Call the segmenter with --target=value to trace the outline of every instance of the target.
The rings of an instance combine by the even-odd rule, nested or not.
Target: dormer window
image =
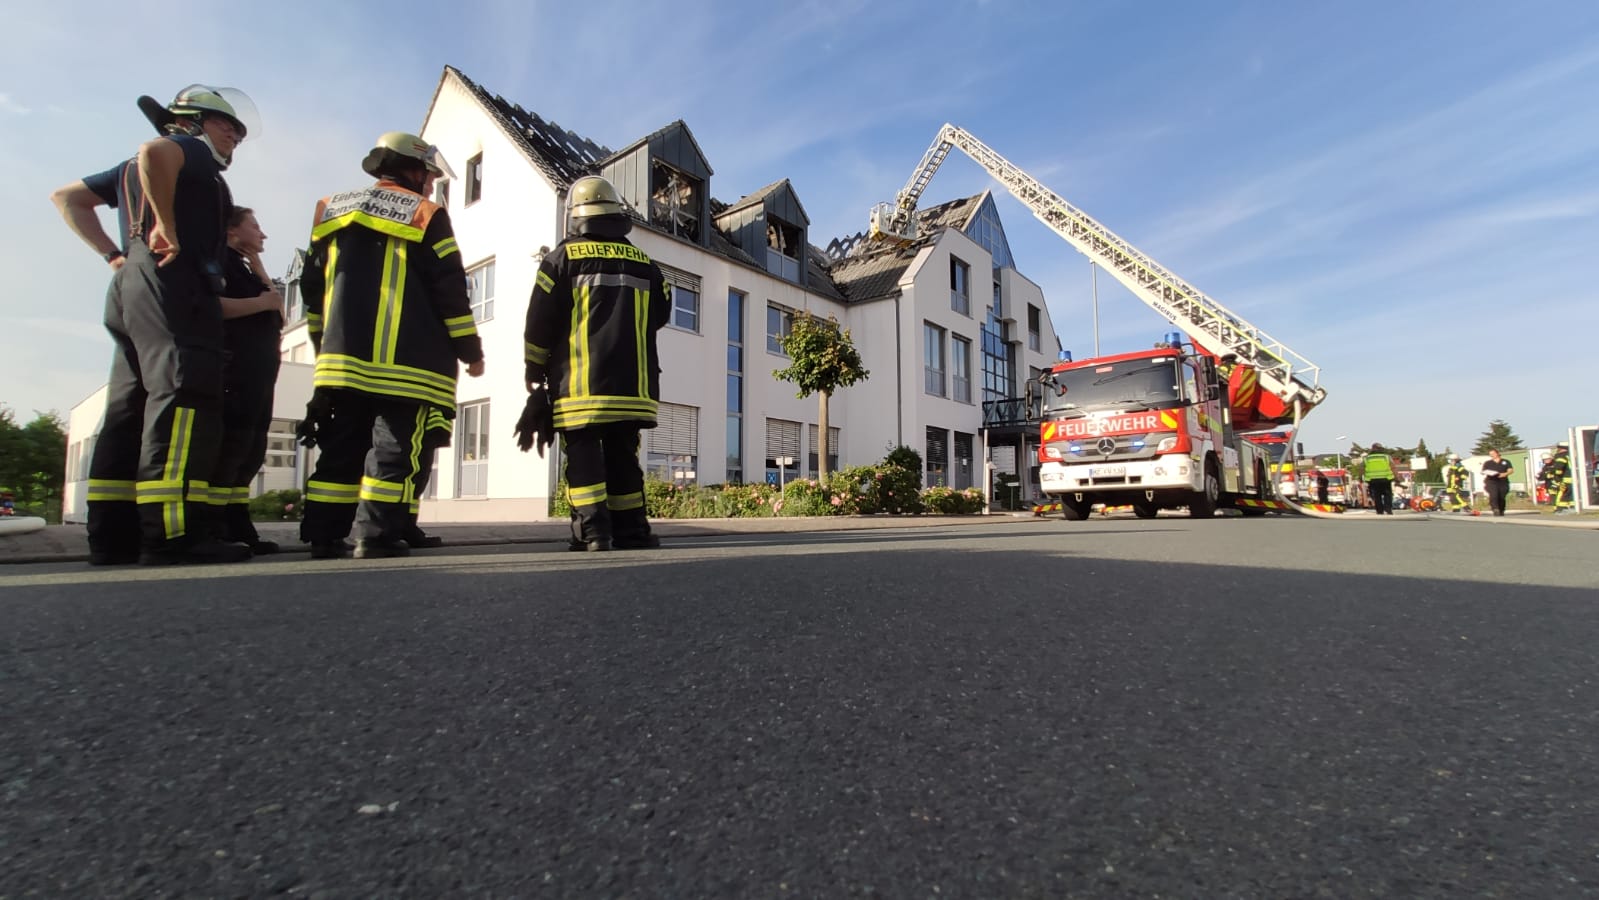
[[[767,215],[767,268],[770,273],[791,282],[800,282],[800,263],[803,251],[803,241],[801,229],[771,215]]]
[[[667,164],[655,161],[652,166],[651,182],[650,220],[652,225],[697,243],[700,239],[700,220],[704,191],[702,182]]]

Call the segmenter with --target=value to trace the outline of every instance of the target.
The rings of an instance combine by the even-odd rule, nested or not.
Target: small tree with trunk
[[[822,321],[807,311],[794,315],[790,332],[781,338],[781,347],[791,361],[788,367],[773,371],[774,377],[794,384],[798,389],[796,396],[803,398],[815,393],[819,395],[818,437],[818,472],[820,479],[825,481],[828,471],[829,427],[829,400],[837,389],[854,385],[869,376],[848,330],[842,329],[834,317]]]

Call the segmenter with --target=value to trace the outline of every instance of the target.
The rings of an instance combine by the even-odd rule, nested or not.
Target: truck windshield
[[[1096,366],[1091,365],[1049,374],[1042,386],[1044,413],[1058,415],[1113,409],[1158,409],[1180,405],[1179,377],[1176,359],[1164,358],[1153,360],[1144,359]]]

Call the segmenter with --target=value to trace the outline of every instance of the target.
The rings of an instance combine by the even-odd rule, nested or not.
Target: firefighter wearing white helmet
[[[1451,454],[1448,458],[1448,464],[1441,470],[1445,488],[1444,500],[1446,512],[1470,512],[1470,478],[1468,469],[1461,463],[1461,457],[1457,454]]]
[[[1561,442],[1555,446],[1552,458],[1545,466],[1551,499],[1557,514],[1575,513],[1573,494],[1574,484],[1573,470],[1570,458],[1569,443]]]
[[[115,347],[104,422],[91,463],[87,490],[90,564],[224,562],[249,558],[249,548],[216,540],[209,532],[210,477],[221,435],[223,364],[222,310],[217,296],[224,286],[222,265],[232,198],[221,173],[248,127],[240,116],[254,116],[253,105],[237,90],[189,87],[165,107],[147,97],[140,100],[141,110],[160,110],[162,136],[141,146],[134,158],[58,190],[52,197],[71,229],[114,269],[104,319]],[[118,208],[122,234],[120,246],[105,233],[94,211],[99,204]]]
[[[409,506],[416,499],[424,433],[431,414],[454,416],[457,376],[462,362],[473,378],[483,374],[484,358],[467,291],[467,280],[447,210],[429,199],[437,179],[451,174],[439,149],[417,135],[391,131],[381,136],[362,161],[362,169],[377,179],[374,184],[325,197],[317,203],[301,287],[310,336],[318,352],[313,375],[314,390],[300,438],[322,448],[316,468],[308,480],[301,534],[316,558],[341,557],[353,525],[359,528],[355,554],[361,558],[408,555]]]
[[[633,224],[615,186],[603,177],[587,176],[574,181],[567,195],[571,235],[542,258],[527,312],[525,332],[525,375],[530,397],[516,431],[523,451],[537,444],[540,456],[558,431],[564,444],[572,517],[571,550],[639,549],[660,546],[648,523],[643,476],[638,459],[639,429],[656,427],[659,398],[659,357],[656,336],[671,312],[670,292],[659,267],[626,237]]]

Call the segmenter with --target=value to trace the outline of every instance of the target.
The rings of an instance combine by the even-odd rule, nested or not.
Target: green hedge
[[[293,489],[266,492],[250,499],[249,506],[251,518],[255,521],[299,521],[303,515],[303,499],[301,491]]]
[[[983,505],[982,493],[974,487],[958,491],[947,487],[920,488],[920,470],[885,462],[877,465],[854,467],[830,474],[825,484],[815,479],[794,479],[781,488],[763,483],[698,486],[679,486],[650,477],[645,482],[646,507],[650,516],[657,519],[798,516],[833,516],[886,514],[919,514],[960,515],[981,513]],[[559,482],[550,515],[559,518],[571,515],[565,480]]]

